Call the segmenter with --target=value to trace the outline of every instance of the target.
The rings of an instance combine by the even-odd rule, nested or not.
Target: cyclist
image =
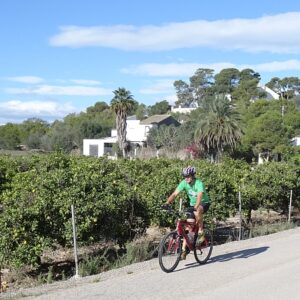
[[[204,240],[203,221],[203,214],[207,212],[209,208],[210,204],[210,200],[206,191],[204,183],[199,179],[195,177],[196,173],[195,167],[189,166],[182,170],[182,174],[184,178],[179,184],[173,193],[168,197],[166,205],[170,205],[174,200],[179,193],[183,191],[186,192],[190,202],[190,207],[194,208],[194,212],[197,225],[199,225],[199,233],[198,231],[199,238],[199,242],[202,242]],[[185,259],[187,254],[186,251],[186,244],[185,239],[182,246],[182,253],[181,258]]]

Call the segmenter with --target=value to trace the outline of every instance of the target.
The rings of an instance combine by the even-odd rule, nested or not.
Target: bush
[[[72,245],[71,204],[75,204],[78,241],[79,245],[87,245],[100,241],[112,240],[122,247],[144,232],[149,225],[174,226],[175,220],[162,212],[161,206],[176,187],[181,179],[181,170],[185,165],[194,164],[198,175],[205,183],[212,203],[209,212],[206,216],[207,221],[222,220],[236,213],[238,202],[237,192],[241,189],[244,214],[255,208],[264,207],[286,212],[288,205],[289,190],[293,188],[293,207],[299,206],[299,180],[300,170],[299,165],[283,163],[271,163],[255,167],[252,171],[251,166],[242,161],[228,160],[216,165],[203,160],[185,161],[165,159],[153,159],[144,161],[123,159],[114,161],[105,158],[73,157],[60,153],[53,153],[48,155],[37,155],[14,158],[0,155],[0,226],[1,230],[0,245],[2,261],[17,266],[24,264],[36,265],[40,264],[40,257],[45,247],[66,246]],[[187,203],[186,196],[182,195],[185,203]],[[178,208],[179,203],[177,199],[175,207]]]

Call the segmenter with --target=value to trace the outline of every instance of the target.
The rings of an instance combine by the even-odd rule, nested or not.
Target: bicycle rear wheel
[[[180,260],[180,258],[182,250],[182,241],[180,237],[176,231],[173,231],[164,236],[160,243],[158,252],[159,264],[161,268],[163,271],[168,273],[173,271],[177,266]]]
[[[199,239],[198,234],[195,241],[194,254],[196,261],[200,264],[204,264],[207,262],[211,255],[213,248],[213,236],[212,231],[208,229],[204,229],[205,236],[205,240],[202,243],[197,240]]]

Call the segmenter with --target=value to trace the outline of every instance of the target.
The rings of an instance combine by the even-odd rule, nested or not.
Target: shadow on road
[[[255,255],[257,255],[269,249],[269,248],[270,247],[266,246],[264,247],[254,248],[237,251],[220,255],[211,257],[209,261],[205,264],[209,264],[217,262],[226,262],[235,259],[246,259]],[[199,264],[195,262],[196,263],[191,263],[187,264],[182,268],[177,270],[177,271],[181,271],[187,268],[195,267],[200,266]]]
[[[228,261],[233,259],[248,258],[252,256],[257,255],[268,250],[269,247],[264,247],[254,248],[237,251],[230,253],[225,254],[212,257],[211,258],[207,263],[222,262]]]

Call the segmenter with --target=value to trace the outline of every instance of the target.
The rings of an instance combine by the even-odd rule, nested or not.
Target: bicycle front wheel
[[[163,271],[168,273],[174,271],[178,264],[179,263],[182,250],[182,241],[180,237],[176,231],[173,231],[164,236],[160,243],[158,252],[159,264],[161,268]]]
[[[212,231],[208,229],[204,229],[205,237],[204,241],[203,242],[199,241],[199,239],[198,235],[195,241],[194,254],[196,261],[200,264],[204,264],[207,262],[211,255],[213,248],[213,236]]]

